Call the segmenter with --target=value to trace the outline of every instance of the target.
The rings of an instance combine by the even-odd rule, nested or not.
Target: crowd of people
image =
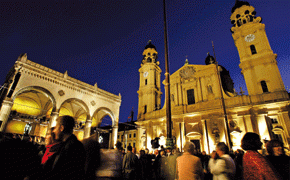
[[[50,180],[72,179],[81,180],[109,180],[113,179],[118,180],[173,180],[177,179],[184,180],[275,180],[290,180],[289,169],[290,158],[285,154],[283,143],[277,140],[272,140],[266,143],[267,156],[262,155],[257,151],[262,148],[262,144],[259,134],[247,132],[242,139],[241,144],[242,150],[238,150],[234,152],[230,152],[229,147],[223,142],[217,143],[215,152],[214,150],[209,156],[204,151],[200,153],[196,151],[195,145],[191,142],[187,142],[183,148],[183,152],[179,152],[177,148],[173,149],[167,148],[156,149],[150,153],[148,149],[141,150],[137,153],[135,147],[129,146],[124,150],[121,143],[117,141],[115,149],[101,149],[98,140],[96,133],[80,142],[73,133],[75,122],[73,118],[69,116],[62,116],[57,119],[57,125],[51,128],[47,133],[45,141],[45,148],[30,141],[28,137],[24,135],[22,139],[15,137],[10,137],[3,133],[0,135],[0,160],[2,167],[0,171],[1,175],[1,179]]]

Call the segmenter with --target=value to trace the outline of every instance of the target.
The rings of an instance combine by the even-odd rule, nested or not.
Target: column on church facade
[[[84,134],[84,138],[88,138],[90,135],[91,128],[92,120],[87,119],[85,125]]]
[[[206,119],[202,119],[204,120],[201,120],[203,129],[202,128],[203,136],[203,143],[204,141],[203,145],[204,151],[206,151],[207,154],[210,154],[211,150],[210,152],[209,136],[208,133],[208,129]]]
[[[284,142],[283,142],[285,147],[289,148],[290,146],[290,121],[288,111],[282,111],[284,112],[279,112],[278,115],[278,123],[282,126],[283,130],[283,135],[282,137]]]
[[[203,100],[202,94],[203,92],[202,93],[201,80],[200,79],[202,78],[198,77],[196,82],[197,84],[197,86],[196,86],[198,90],[197,93],[198,91],[197,97],[198,95],[198,102],[202,102]]]
[[[207,97],[208,92],[207,88],[205,84],[205,78],[203,75],[200,79],[201,84],[202,94],[203,101],[207,101],[208,98]]]
[[[240,122],[241,121],[243,125],[244,133],[248,132],[248,129],[246,123],[246,119],[244,115],[237,116],[238,118],[239,120],[240,118]]]
[[[176,106],[179,105],[179,97],[178,96],[179,92],[179,88],[178,83],[175,83],[175,87],[176,91],[174,92],[176,92],[174,96],[175,96],[174,99],[174,103]]]
[[[154,139],[153,134],[153,124],[154,123],[150,122],[146,124],[146,133],[147,139],[146,137],[147,141],[147,144],[146,145],[148,149],[152,149],[151,140],[153,140]]]
[[[271,130],[270,123],[266,121],[265,115],[267,114],[257,114],[255,115],[258,129],[258,131],[260,135],[261,139],[266,140],[271,140]]]
[[[9,114],[10,116],[11,109],[13,105],[13,103],[12,99],[5,99],[2,104],[2,105],[0,113],[0,121],[2,121],[0,129],[0,133],[1,132],[5,131],[6,126],[8,122]]]
[[[137,126],[136,142],[136,144],[137,149],[142,149],[143,145],[141,144],[143,143],[142,136],[142,132],[143,132],[141,127],[139,126]]]
[[[254,132],[259,134],[259,133],[256,127],[257,127],[256,123],[257,124],[255,117],[255,115],[249,114],[248,115],[244,115],[245,127],[246,125],[245,129],[247,129],[247,132]]]
[[[284,129],[285,134],[289,140],[290,136],[290,125],[289,112],[287,111],[282,111],[284,112],[279,112],[278,115],[278,119],[279,117],[278,121],[280,125],[281,124]]]
[[[178,85],[178,96],[177,94],[178,98],[178,105],[183,105],[184,104],[183,101],[183,93],[182,89],[183,91],[182,86],[182,82],[180,81]]]
[[[258,124],[257,120],[258,122],[257,117],[257,113],[252,113],[251,116],[250,116],[253,129],[253,132],[257,133],[258,135],[259,133]]]

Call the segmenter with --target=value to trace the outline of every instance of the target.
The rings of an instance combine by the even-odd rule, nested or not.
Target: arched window
[[[147,79],[145,79],[145,85],[147,85]]]
[[[252,55],[257,54],[257,53],[256,49],[254,45],[251,45],[250,47]]]
[[[261,85],[263,92],[263,93],[268,92],[269,92],[268,89],[267,85],[265,81],[261,81]]]

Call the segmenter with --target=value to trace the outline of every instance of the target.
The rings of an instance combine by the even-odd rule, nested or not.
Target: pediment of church
[[[175,80],[176,79],[181,79],[186,80],[195,79],[199,77],[203,77],[208,76],[214,73],[215,71],[215,65],[193,65],[187,64],[189,65],[185,65],[171,75],[170,77],[172,81],[171,82]]]

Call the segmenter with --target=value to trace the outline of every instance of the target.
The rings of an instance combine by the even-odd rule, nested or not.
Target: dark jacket
[[[134,154],[132,152],[128,151],[123,158],[122,169],[124,174],[122,175],[124,175],[124,179],[135,180],[136,178],[136,174],[138,170],[137,167],[138,169],[138,157]]]
[[[85,175],[84,166],[85,168],[86,153],[83,144],[77,139],[75,135],[71,135],[66,141],[62,143],[62,146],[52,157],[48,159],[44,166],[44,171],[42,179],[48,179],[46,180],[52,179],[63,180],[61,179],[79,180],[84,179]]]
[[[97,169],[100,165],[100,145],[97,140],[95,136],[92,136],[88,138],[82,140],[82,142],[86,151],[86,156],[85,169],[86,179],[89,180],[95,180],[96,176],[96,171]]]
[[[272,165],[272,166],[276,171],[279,175],[281,180],[289,180],[290,178],[290,157],[285,155],[279,156],[273,156],[270,155],[266,156],[268,160]]]

